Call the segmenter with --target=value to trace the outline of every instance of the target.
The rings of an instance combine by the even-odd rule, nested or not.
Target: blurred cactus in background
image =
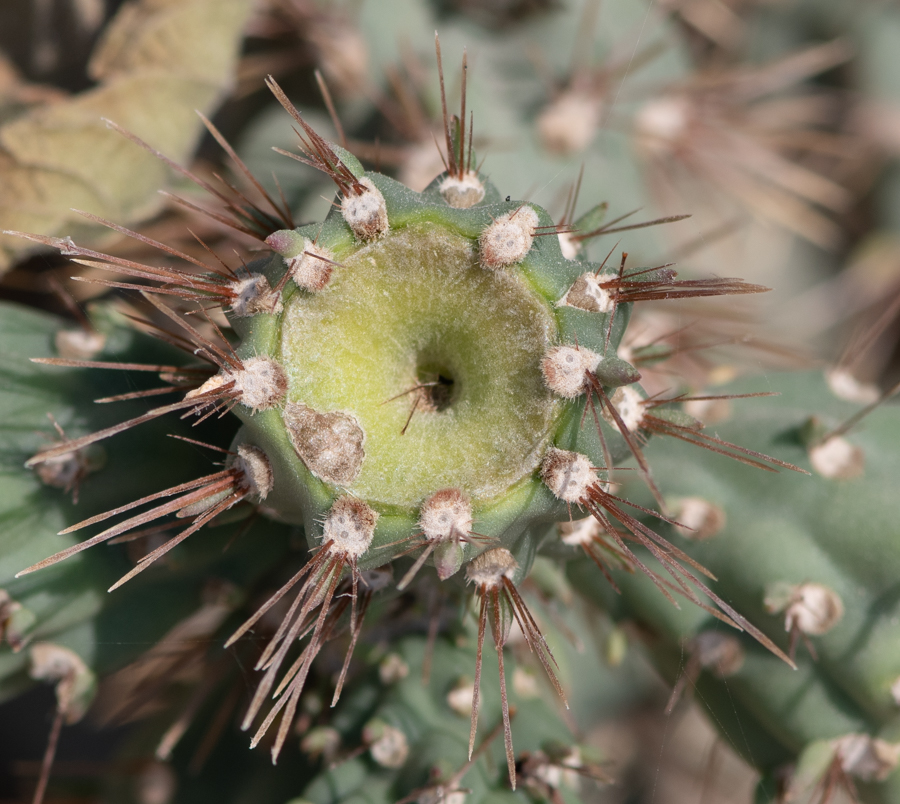
[[[900,540],[897,327],[899,308],[900,7],[876,0],[667,0],[663,2],[398,0],[384,3],[41,0],[0,9],[0,284],[0,410],[3,414],[0,561],[0,741],[18,761],[0,771],[0,796],[11,800],[289,804],[353,802],[900,802]],[[53,688],[52,705],[28,688]]]

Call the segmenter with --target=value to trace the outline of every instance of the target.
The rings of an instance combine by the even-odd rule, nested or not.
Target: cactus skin
[[[306,553],[292,553],[287,544],[287,532],[303,530],[309,547],[321,546],[322,522],[336,500],[341,498],[345,484],[324,482],[312,475],[297,455],[280,415],[280,408],[255,411],[239,405],[234,411],[242,423],[242,430],[234,437],[234,418],[227,417],[220,428],[201,438],[221,447],[261,446],[275,464],[276,484],[261,506],[262,512],[293,524],[294,528],[282,525],[265,516],[258,519],[251,533],[254,545],[265,543],[270,552],[262,555],[245,545],[219,561],[217,549],[240,530],[239,526],[227,526],[191,539],[169,556],[173,563],[163,571],[147,573],[120,590],[93,621],[106,628],[117,619],[116,611],[141,611],[141,599],[165,600],[170,609],[153,611],[155,622],[146,621],[141,624],[147,631],[139,640],[149,642],[161,636],[165,629],[161,623],[173,623],[188,617],[198,604],[196,592],[207,573],[230,578],[244,590],[267,591],[284,580],[272,571],[263,586],[256,583],[263,571],[281,563],[300,567]],[[327,247],[340,264],[331,269],[337,283],[342,268],[363,269],[367,255],[387,252],[402,239],[393,229],[403,227],[401,235],[421,233],[426,226],[450,234],[425,241],[449,243],[454,235],[462,237],[471,245],[478,244],[491,219],[499,219],[518,208],[517,202],[502,202],[500,193],[489,184],[484,200],[475,209],[459,210],[448,208],[440,193],[441,178],[420,196],[377,174],[366,174],[349,154],[334,148],[357,178],[366,178],[378,188],[385,200],[391,232],[366,243],[357,242],[337,210],[332,210],[325,222],[298,230],[300,234],[316,241],[316,246]],[[522,267],[529,293],[537,306],[544,309],[549,332],[547,344],[577,344],[585,350],[593,350],[604,358],[603,386],[608,394],[617,386],[638,381],[634,371],[626,362],[616,363],[615,348],[628,321],[630,305],[623,304],[617,310],[611,337],[607,338],[603,315],[556,305],[556,301],[578,276],[589,268],[580,254],[578,261],[561,259],[556,237],[537,237]],[[553,539],[552,522],[568,518],[567,506],[548,492],[537,471],[532,471],[495,498],[476,499],[473,529],[496,538],[514,553],[519,565],[515,579],[517,583],[528,573],[535,552],[539,550],[559,561],[569,560],[573,551]],[[410,639],[395,642],[399,651],[408,657],[413,669],[407,682],[403,682],[395,692],[384,692],[373,680],[374,671],[370,668],[366,677],[354,678],[336,711],[334,723],[340,726],[342,745],[349,746],[363,742],[363,720],[346,714],[361,697],[369,713],[376,711],[383,722],[396,725],[402,718],[398,710],[412,700],[417,727],[410,730],[413,735],[424,734],[423,745],[437,744],[434,754],[455,754],[457,768],[464,761],[465,719],[454,716],[449,730],[455,732],[449,749],[444,742],[445,736],[431,737],[428,729],[441,733],[444,725],[420,725],[425,713],[430,714],[436,699],[433,694],[427,704],[415,695],[421,639]],[[425,761],[420,764],[415,757],[399,771],[377,767],[370,755],[349,761],[337,771],[327,771],[303,792],[303,800],[332,801],[332,790],[343,790],[341,797],[356,796],[352,800],[393,801],[421,784],[426,772],[428,751],[424,751]],[[420,490],[419,497],[406,491],[404,496],[386,498],[378,493],[364,495],[379,516],[371,554],[361,556],[355,567],[361,570],[378,565],[408,548],[410,544],[386,546],[401,539],[407,539],[419,528],[420,514],[418,505],[426,495]],[[281,360],[284,340],[277,331],[290,315],[290,309],[298,309],[302,302],[314,300],[316,288],[309,292],[288,281],[282,302],[287,310],[275,315],[257,312],[248,317],[230,316],[232,325],[240,337],[239,355],[244,361],[265,354]],[[552,402],[552,425],[547,427],[556,446],[587,454],[594,465],[602,465],[606,457],[592,427],[590,410],[584,417],[586,395],[575,395]],[[121,486],[116,489],[115,500],[96,504],[89,500],[81,515],[131,501],[146,493],[172,485],[175,481],[168,473],[169,461],[155,469],[142,464],[139,488],[127,493]],[[463,783],[476,789],[469,800],[503,800],[512,798],[502,772],[494,773],[481,765]],[[782,752],[779,747],[772,748],[768,732],[760,730],[758,738],[749,737],[751,744],[765,746],[754,752],[753,758],[759,765],[772,766],[794,756],[799,748],[792,747]],[[155,423],[146,424],[135,434],[120,436],[102,445],[112,452],[116,440],[134,437],[131,443],[141,445],[155,441],[175,426],[169,417],[163,427]],[[458,572],[454,579],[443,585],[452,598],[462,598],[463,571],[459,564],[434,555],[440,577],[454,569]],[[441,657],[459,656],[470,673],[474,663],[473,634],[469,633],[469,643],[463,650],[445,643],[445,635],[438,639],[438,652]],[[72,565],[72,575],[82,582],[83,570],[102,549],[83,554],[45,572],[60,578]],[[285,264],[281,258],[274,256],[251,266],[267,276],[271,287],[276,287],[284,276]],[[625,593],[625,605],[602,594],[603,603],[616,610],[644,605],[635,602],[630,590],[633,579],[614,572],[614,577]],[[692,613],[706,622],[710,619],[688,607],[679,615],[647,582],[660,618],[690,617]],[[747,656],[746,667],[754,662],[768,667],[777,665],[786,672],[777,660],[750,640],[742,640]],[[88,405],[78,406],[85,428],[65,427],[75,435],[117,422],[128,414],[117,415],[101,423],[92,416],[85,415]],[[627,457],[627,451],[615,428],[601,420],[602,430],[617,461]],[[497,698],[494,683],[484,685],[486,721],[497,722]],[[517,750],[534,750],[538,743],[529,745],[521,734],[524,712],[520,711],[512,725]],[[737,604],[738,610],[748,614],[755,623],[772,619],[757,601],[752,605]],[[596,588],[605,584],[592,563],[577,562],[589,576],[594,598],[602,597]],[[599,227],[602,209],[597,209],[578,222],[575,228],[583,232]],[[557,721],[549,715],[539,731],[571,743],[572,737],[556,732]],[[754,731],[755,709],[748,705],[747,711],[739,710],[740,724],[749,734]],[[853,730],[872,730],[870,720],[847,718],[843,734]],[[18,580],[21,589],[32,583],[40,590],[55,581],[32,575]],[[685,448],[684,467],[706,462],[702,451]],[[651,451],[653,470],[666,494],[678,487],[658,473],[656,451]],[[422,580],[410,586],[410,592],[419,603],[431,569],[423,569]],[[758,433],[752,430],[732,439],[762,449]],[[751,472],[742,467],[734,477],[734,494],[741,490]],[[314,667],[312,677],[327,700],[331,692],[328,679],[318,676]],[[412,558],[396,558],[396,579],[401,578],[412,563]],[[729,602],[738,602],[729,585],[724,583],[716,587]],[[48,402],[43,407],[56,410],[56,406],[71,403],[72,394],[63,394],[57,402]],[[558,165],[551,160],[541,160],[540,169],[556,176]],[[18,569],[58,548],[55,544],[42,552],[13,567]],[[43,489],[50,509],[57,505],[58,491]],[[810,728],[809,737],[794,742],[799,746],[829,731]],[[264,767],[257,776],[261,788],[267,789],[270,768]],[[114,577],[89,584],[92,594],[107,587]],[[189,480],[209,471],[208,466],[198,466],[181,479]],[[149,361],[149,347],[145,344],[133,356],[134,360]],[[484,546],[475,542],[464,546],[467,559]],[[257,566],[241,576],[240,564],[253,558]],[[108,474],[128,465],[128,461],[118,460],[107,467]],[[122,652],[110,664],[117,666],[134,657]],[[379,622],[378,611],[373,608],[367,616],[368,626]],[[22,459],[41,448],[33,444],[20,450]],[[796,463],[801,461],[787,451],[781,452],[774,446],[772,451]],[[540,224],[550,224],[551,218],[536,207]],[[198,801],[196,787],[192,793],[183,791],[184,801]],[[495,765],[502,767],[502,751],[495,745]],[[635,182],[629,181],[622,190],[626,196],[632,193]],[[233,622],[219,634],[223,640],[238,622]],[[668,535],[670,530],[654,521],[651,526]],[[71,524],[77,517],[67,512],[62,524]],[[120,573],[129,567],[119,560],[115,569]],[[768,631],[773,638],[783,635],[777,627]],[[124,359],[114,349],[106,359]],[[197,431],[186,428],[179,431],[198,438]],[[86,494],[94,485],[89,477],[83,488]],[[681,546],[680,536],[673,530],[671,540]],[[512,674],[513,658],[507,657],[508,676]],[[488,730],[483,722],[478,739],[484,738]],[[780,722],[782,715],[776,712],[768,721]],[[805,663],[805,648],[801,642],[798,652]],[[233,793],[230,789],[223,789],[220,801]],[[93,650],[90,634],[84,651]],[[696,636],[703,627],[683,632]],[[796,684],[797,673],[784,677]],[[720,714],[724,718],[729,712],[723,703]],[[518,273],[519,266],[501,269]],[[693,491],[703,496],[707,486]],[[241,762],[245,752],[235,756],[235,762]],[[364,332],[363,326],[345,331]],[[242,612],[243,617],[254,611],[251,607]],[[393,425],[398,431],[404,416]],[[24,354],[37,355],[45,353],[34,350]],[[717,468],[725,459],[714,458]],[[670,441],[661,450],[673,449]],[[370,704],[373,697],[380,701],[377,705]],[[776,481],[783,482],[786,476],[780,475]],[[373,551],[384,546],[383,554]],[[390,403],[403,407],[404,401]],[[349,378],[354,379],[353,371],[347,371]],[[506,193],[508,182],[500,188]],[[192,586],[188,595],[183,588]],[[202,539],[206,547],[195,543]],[[442,767],[447,773],[454,768]],[[78,372],[65,372],[71,377]],[[703,684],[709,683],[704,673]],[[303,786],[295,784],[294,791]]]
[[[728,599],[787,650],[790,642],[784,610],[776,612],[763,601],[777,591],[775,584],[823,586],[839,595],[842,612],[796,640],[796,673],[742,635],[730,635],[744,654],[742,666],[720,678],[713,667],[701,670],[696,689],[732,748],[767,774],[800,759],[800,770],[791,784],[796,795],[809,795],[822,780],[835,754],[834,739],[862,733],[894,745],[900,739],[898,705],[892,690],[900,674],[900,631],[897,624],[896,580],[899,570],[896,545],[900,533],[895,502],[900,446],[896,408],[886,407],[874,412],[846,438],[863,451],[864,467],[860,476],[844,478],[749,473],[739,482],[730,464],[687,448],[650,445],[654,469],[676,509],[680,498],[700,497],[724,510],[725,524],[717,533],[699,541],[673,535],[674,540],[719,577],[715,588],[727,591]],[[753,434],[757,443],[772,454],[808,467],[812,416],[819,433],[836,426],[857,411],[853,405],[834,398],[820,373],[773,376],[772,382],[783,394],[758,408],[737,401],[731,420],[716,427],[722,436],[740,440]],[[571,562],[568,574],[578,590],[607,607],[617,618],[634,619],[650,629],[649,648],[658,667],[673,684],[688,670],[697,635],[711,630],[723,636],[726,631],[697,609],[675,610],[663,604],[645,578],[612,571],[623,595],[610,596],[588,562]],[[877,779],[848,771],[865,801],[895,801],[898,794],[890,751]],[[775,799],[775,783],[767,776],[760,784],[760,800]]]
[[[170,308],[146,294],[159,312],[189,334],[194,353],[220,369],[190,382],[184,400],[133,419],[125,431],[129,438],[165,413],[183,411],[204,423],[214,412],[234,410],[242,427],[223,443],[223,425],[212,426],[211,445],[231,444],[224,470],[157,492],[123,508],[125,521],[109,526],[114,509],[69,529],[102,523],[100,534],[26,567],[21,576],[56,565],[95,543],[132,532],[174,511],[191,524],[146,555],[110,589],[137,577],[200,527],[249,502],[267,517],[302,527],[314,557],[231,636],[228,646],[240,640],[283,595],[294,603],[256,665],[265,670],[243,722],[246,730],[267,712],[250,745],[257,745],[284,709],[271,752],[276,760],[287,739],[312,662],[339,624],[349,596],[352,639],[334,697],[337,702],[371,594],[367,572],[426,548],[399,586],[406,587],[433,547],[435,566],[455,597],[464,594],[462,565],[480,603],[469,754],[476,746],[483,645],[489,629],[500,659],[514,619],[561,696],[554,657],[518,590],[553,522],[570,518],[573,507],[586,506],[599,517],[616,516],[647,545],[652,532],[624,513],[603,486],[609,464],[627,456],[629,448],[621,413],[598,414],[620,386],[636,384],[640,374],[615,354],[635,300],[760,291],[737,280],[679,283],[668,269],[615,270],[563,255],[555,224],[545,211],[526,202],[505,200],[483,175],[461,174],[463,157],[421,194],[363,168],[349,153],[318,138],[274,85],[276,94],[303,129],[304,160],[333,177],[341,193],[323,224],[268,233],[266,242],[278,252],[233,281],[176,274],[173,282],[149,287],[150,295],[185,287],[188,300],[220,302],[239,343],[217,347]],[[114,442],[119,434],[103,428],[40,450],[27,461],[39,474],[69,454]],[[514,790],[517,776],[504,669],[500,664],[501,709],[509,780]],[[427,395],[419,413],[417,396],[408,414],[390,403],[436,386],[424,378],[437,374],[450,399]],[[190,379],[193,364],[157,358],[151,373]],[[442,531],[437,511],[446,495],[456,500],[460,525]],[[283,672],[292,643],[311,630],[311,640],[290,671]],[[460,196],[446,193],[457,174],[485,192]],[[234,581],[245,587],[266,558],[256,554]],[[543,761],[535,746],[523,772],[525,780],[544,785],[527,769]],[[69,241],[32,238],[97,259]],[[666,560],[689,583],[698,583],[672,553]],[[758,634],[736,611],[717,601],[731,620]],[[50,370],[81,365],[64,357]],[[307,257],[327,264],[327,269],[310,270]],[[157,506],[144,515],[131,513],[152,501]],[[267,711],[264,701],[274,688],[276,703]],[[594,221],[591,212],[572,228]],[[109,258],[113,271],[128,266]]]
[[[143,411],[140,404],[96,405],[93,400],[123,391],[121,382],[108,372],[96,372],[89,379],[83,370],[64,370],[49,378],[44,368],[29,362],[29,358],[56,357],[61,333],[73,332],[71,322],[13,304],[2,304],[4,391],[0,398],[6,420],[15,423],[6,440],[3,503],[6,526],[0,563],[3,590],[21,607],[13,624],[23,623],[18,646],[6,635],[12,649],[0,652],[0,689],[5,699],[28,684],[29,645],[48,640],[73,650],[98,673],[105,673],[135,658],[137,653],[198,606],[198,590],[207,578],[216,577],[242,587],[248,586],[285,551],[290,535],[289,527],[266,520],[261,544],[236,544],[231,555],[219,556],[214,546],[190,545],[157,583],[124,589],[118,602],[105,591],[131,564],[119,550],[87,551],[49,570],[43,578],[38,574],[13,579],[19,568],[77,542],[77,536],[56,534],[89,510],[104,510],[141,494],[150,482],[168,483],[189,479],[206,470],[209,461],[197,453],[186,453],[175,467],[165,454],[145,454],[145,439],[161,440],[172,434],[195,438],[201,433],[187,424],[170,421],[146,424],[147,430],[127,433],[102,445],[105,465],[80,480],[78,506],[64,489],[43,483],[36,472],[21,472],[23,459],[59,439],[46,416],[50,410],[69,436],[83,430],[100,429]],[[112,308],[102,304],[91,307],[91,320],[106,344],[97,358],[121,362],[182,360],[181,354],[155,339],[136,331]],[[231,439],[233,428],[214,425],[202,433],[205,438]],[[118,471],[117,484],[90,482],[113,467]],[[222,536],[228,541],[240,528],[240,524],[223,526]],[[129,633],[127,642],[109,635]],[[149,595],[155,603],[149,610],[144,603]],[[142,456],[136,472],[135,455]]]

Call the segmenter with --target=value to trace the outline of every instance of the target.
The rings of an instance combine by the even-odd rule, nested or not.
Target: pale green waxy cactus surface
[[[779,774],[799,801],[822,792],[830,776],[843,784],[844,774],[863,791],[866,801],[894,801],[900,737],[900,632],[897,619],[898,542],[900,531],[896,501],[900,428],[895,406],[876,410],[847,433],[824,438],[860,409],[858,405],[836,399],[820,372],[771,376],[782,394],[761,407],[735,400],[728,420],[715,426],[720,436],[739,440],[750,436],[769,453],[810,468],[812,476],[747,474],[713,454],[700,455],[688,446],[654,443],[647,448],[657,477],[666,490],[673,514],[694,529],[672,528],[672,539],[717,576],[719,589],[728,589],[728,599],[798,661],[796,672],[743,636],[731,632],[699,610],[661,605],[657,590],[642,578],[614,572],[622,596],[612,596],[596,584],[592,564],[571,563],[568,572],[577,588],[594,598],[599,594],[616,617],[636,620],[650,629],[649,646],[663,671],[686,697],[696,689],[734,750],[770,774],[760,783],[761,800],[775,800]],[[799,760],[802,772],[793,777],[785,770]],[[746,391],[746,381],[732,390]]]

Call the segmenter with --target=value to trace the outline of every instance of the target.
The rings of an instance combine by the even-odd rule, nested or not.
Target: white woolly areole
[[[287,390],[287,378],[281,366],[274,360],[266,356],[256,356],[243,361],[243,368],[227,374],[227,380],[233,380],[235,390],[241,394],[241,403],[248,407],[254,412],[270,409],[281,403]]]
[[[600,523],[593,517],[587,517],[582,519],[569,522],[564,522],[559,524],[560,538],[563,544],[573,547],[582,547],[591,543],[603,533],[603,529]]]
[[[541,368],[546,385],[555,393],[565,398],[575,398],[585,392],[588,387],[586,373],[595,371],[601,360],[600,355],[588,349],[564,345],[552,347],[547,350],[541,364]]]
[[[570,154],[582,151],[589,146],[595,135],[600,124],[603,108],[602,98],[598,95],[577,90],[564,93],[549,104],[540,114],[537,121],[538,134],[544,147],[551,151],[564,154]]]
[[[629,431],[634,432],[640,428],[645,414],[644,401],[643,397],[631,386],[622,386],[616,390],[610,399],[610,403],[614,406],[620,417]],[[606,419],[615,425],[615,421],[609,411],[604,407],[603,414]]]
[[[866,734],[848,734],[834,740],[832,744],[844,772],[866,782],[885,780],[900,762],[900,744],[893,744],[879,738],[874,738]]]
[[[243,475],[243,483],[251,495],[263,500],[268,496],[274,484],[274,476],[271,464],[264,451],[252,445],[243,444],[238,446],[237,451],[238,455],[231,467]]]
[[[464,790],[452,789],[439,785],[433,788],[429,788],[422,792],[416,800],[416,804],[465,804],[467,794]]]
[[[579,504],[586,498],[589,487],[599,484],[598,477],[586,455],[551,447],[543,461],[541,467],[541,479],[556,497],[566,502]]]
[[[468,716],[472,708],[474,696],[474,684],[469,678],[463,678],[458,680],[454,686],[448,693],[446,697],[446,701],[450,709],[461,716]]]
[[[702,667],[711,670],[718,678],[726,678],[738,672],[744,663],[745,652],[738,638],[731,634],[718,631],[709,630],[697,634],[691,642],[691,649]]]
[[[470,561],[467,566],[466,577],[467,581],[473,583],[482,588],[493,588],[501,585],[503,578],[511,579],[518,565],[510,551],[501,547],[485,551]]]
[[[877,385],[859,382],[848,369],[841,367],[835,367],[825,373],[829,388],[836,397],[848,401],[863,404],[872,404],[880,398],[880,391]]]
[[[360,557],[368,550],[373,538],[378,514],[365,503],[353,497],[345,496],[335,501],[326,518],[323,529],[323,542],[333,542],[330,549],[331,553],[356,558]]]
[[[238,317],[246,317],[261,314],[277,314],[282,311],[283,307],[280,293],[273,290],[265,276],[255,272],[248,278],[235,280],[231,284],[231,289],[235,294],[231,304],[231,312]]]
[[[264,356],[256,356],[243,361],[241,369],[222,370],[199,387],[190,391],[185,395],[185,399],[192,399],[207,395],[211,395],[229,383],[233,383],[232,392],[239,394],[241,403],[250,408],[254,413],[274,407],[281,403],[287,391],[287,378],[281,366],[271,358]]]
[[[318,246],[310,240],[306,240],[304,250],[298,255],[284,260],[292,279],[296,285],[311,292],[316,292],[321,290],[329,283],[331,276],[335,259],[333,252],[325,248]]]
[[[785,613],[785,630],[790,631],[795,629],[804,634],[811,635],[822,635],[831,630],[842,618],[844,611],[842,600],[835,592],[823,585],[815,583],[805,583],[799,585],[794,589]]]
[[[437,492],[426,500],[420,511],[419,524],[426,538],[430,541],[442,542],[464,537],[470,532],[473,523],[472,506],[467,496],[457,489],[446,489]]]
[[[558,238],[561,251],[564,258],[568,260],[576,260],[581,252],[580,241],[575,239],[575,235],[571,232],[564,231],[558,233]]]
[[[864,470],[865,459],[862,450],[841,436],[835,436],[820,444],[813,446],[809,451],[810,462],[814,470],[819,474],[829,479],[848,479],[860,476]]]
[[[525,257],[532,246],[535,230],[539,223],[538,214],[529,206],[525,205],[499,217],[480,234],[479,241],[480,263],[487,268],[496,269],[517,263]]]
[[[389,225],[384,197],[374,184],[369,178],[365,177],[357,180],[366,189],[360,194],[349,193],[342,200],[341,209],[343,218],[359,240],[368,241],[378,238],[387,232]]]
[[[399,768],[405,763],[409,753],[409,745],[404,732],[392,726],[384,724],[379,724],[379,734],[370,745],[370,752],[374,761],[381,766],[387,768]]]
[[[577,279],[558,303],[558,306],[569,306],[593,312],[610,313],[614,307],[614,301],[612,295],[601,285],[601,277],[589,272],[582,275]],[[602,281],[607,281],[608,277],[603,277]],[[575,257],[567,257],[571,260]]]
[[[467,171],[462,178],[447,176],[439,186],[439,192],[450,207],[460,209],[468,209],[483,200],[485,193],[484,185],[474,171]]]
[[[718,534],[726,525],[726,516],[724,510],[701,497],[684,497],[677,501],[675,517],[678,523],[676,530],[685,538],[698,541],[710,538]]]
[[[652,100],[639,110],[635,118],[635,123],[638,135],[656,142],[657,149],[664,150],[674,142],[685,136],[688,132],[691,118],[691,103],[686,97],[669,96]]]
[[[54,337],[54,344],[60,357],[73,359],[91,359],[103,351],[107,340],[105,335],[90,330],[80,329],[64,329],[57,332]]]

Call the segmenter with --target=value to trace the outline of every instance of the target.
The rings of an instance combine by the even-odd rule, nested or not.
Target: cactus
[[[448,170],[420,195],[379,174],[365,172],[352,155],[320,138],[273,81],[272,89],[300,127],[301,161],[326,173],[337,185],[340,200],[322,224],[259,233],[276,255],[237,274],[211,268],[199,275],[112,259],[70,241],[31,237],[120,273],[157,279],[143,297],[185,334],[180,336],[209,367],[139,365],[186,388],[182,399],[125,421],[45,448],[29,459],[28,466],[46,468],[77,459],[120,433],[172,413],[199,420],[234,411],[243,424],[229,445],[200,445],[226,454],[223,469],[99,513],[62,531],[66,534],[99,525],[101,531],[21,570],[21,577],[175,515],[191,524],[147,554],[109,590],[135,578],[205,525],[248,502],[265,516],[302,526],[314,555],[231,636],[228,646],[245,636],[283,597],[291,606],[255,665],[264,672],[243,721],[255,746],[281,717],[271,755],[277,760],[293,723],[311,664],[349,608],[351,640],[332,702],[337,702],[374,588],[365,573],[419,551],[397,587],[403,591],[430,557],[442,582],[464,572],[480,603],[468,754],[472,758],[479,721],[483,651],[488,623],[497,651],[508,776],[513,790],[517,780],[502,650],[514,622],[563,699],[552,653],[517,586],[526,577],[549,522],[570,517],[573,506],[585,508],[606,524],[612,516],[667,566],[685,595],[700,604],[692,584],[723,609],[722,618],[773,644],[705,586],[672,546],[624,510],[623,501],[608,491],[608,475],[626,445],[634,452],[651,487],[656,488],[632,434],[651,421],[704,438],[695,427],[663,418],[633,416],[645,401],[633,387],[640,374],[615,354],[633,304],[642,300],[759,292],[762,288],[733,279],[680,281],[668,268],[618,270],[563,256],[557,228],[545,211],[524,202],[507,200],[475,169],[462,115],[446,122]],[[155,296],[161,294],[221,305],[240,342],[214,342]],[[133,364],[60,357],[34,359],[57,367],[123,369]],[[285,672],[296,642],[307,633],[310,641]],[[630,547],[618,539],[625,559],[643,566]],[[263,706],[274,688],[276,704]]]
[[[790,795],[827,799],[840,786],[867,798],[892,801],[893,725],[889,563],[840,540],[851,527],[870,522],[888,555],[892,420],[883,410],[868,425],[878,436],[856,450],[857,435],[832,429],[852,414],[810,375],[780,378],[767,384],[789,393],[763,400],[759,381],[706,393],[714,373],[684,360],[695,349],[641,332],[671,300],[755,294],[766,288],[736,278],[680,278],[670,266],[639,267],[616,247],[592,250],[608,234],[640,228],[626,248],[654,266],[650,226],[687,218],[699,186],[703,207],[711,196],[734,194],[715,216],[747,206],[819,245],[835,246],[841,236],[833,219],[848,203],[848,190],[818,172],[812,159],[800,164],[815,122],[799,114],[784,126],[767,117],[772,93],[841,64],[852,56],[844,44],[826,44],[772,62],[689,75],[682,50],[655,59],[652,47],[629,60],[604,52],[573,64],[554,93],[500,94],[489,80],[468,99],[466,54],[459,116],[449,114],[438,49],[443,171],[429,183],[414,178],[435,157],[425,110],[429,92],[390,72],[399,101],[391,115],[409,120],[407,144],[384,148],[413,186],[367,169],[352,152],[381,161],[382,149],[348,137],[318,76],[339,144],[268,79],[299,137],[299,148],[280,148],[286,193],[272,195],[253,177],[254,144],[234,149],[209,120],[243,187],[223,189],[118,129],[143,150],[212,194],[224,207],[205,214],[254,244],[239,262],[201,242],[201,248],[156,238],[84,212],[89,227],[107,227],[157,257],[100,250],[75,238],[5,232],[71,256],[118,300],[95,302],[77,330],[52,316],[5,305],[3,340],[11,385],[0,401],[9,406],[16,435],[8,445],[16,499],[28,497],[31,514],[9,504],[11,523],[0,549],[0,630],[12,650],[0,654],[0,691],[18,692],[30,676],[57,684],[54,731],[81,715],[97,674],[102,679],[94,710],[102,720],[146,722],[124,751],[155,761],[141,783],[172,785],[168,762],[215,767],[197,783],[182,775],[178,800],[340,801],[578,800],[590,783],[610,778],[580,736],[600,683],[591,660],[577,655],[561,634],[591,646],[598,608],[651,634],[649,654],[673,688],[670,712],[696,685],[739,754],[763,772],[760,801],[792,762]],[[609,203],[597,203],[595,140],[631,67],[686,78],[628,110],[634,147],[620,149]],[[296,33],[315,53],[341,98],[356,97],[355,137],[362,126],[360,52],[341,67],[338,31],[359,42],[345,13],[299,1]],[[515,72],[521,80],[523,28],[494,8],[459,10],[492,22],[491,32],[448,20],[451,41],[464,29],[487,54],[496,74]],[[588,210],[577,217],[578,187],[556,218],[522,191],[559,173],[562,158],[586,150]],[[640,164],[654,189],[675,189],[678,209],[635,225],[626,219]],[[488,170],[474,155],[526,123],[535,133],[515,157],[494,156]],[[732,405],[741,415],[711,431],[687,413],[703,405]],[[577,16],[542,10],[548,41],[562,41]],[[313,215],[316,175],[338,190],[326,213]],[[391,23],[359,16],[375,62],[386,60],[375,27]],[[591,608],[558,619],[571,582]],[[687,129],[718,139],[717,160],[682,136]],[[280,7],[257,21],[257,33],[293,18]],[[612,11],[620,30],[639,21],[633,9]],[[616,629],[607,650],[619,661],[623,631]],[[129,630],[128,644],[112,647],[105,635]]]
[[[760,800],[777,800],[779,774],[796,801],[824,794],[826,783],[856,789],[868,801],[895,801],[894,771],[898,755],[896,683],[899,674],[894,596],[896,521],[890,514],[898,451],[896,411],[882,409],[871,413],[862,430],[845,436],[840,425],[858,412],[858,406],[836,398],[819,372],[779,377],[780,397],[752,411],[736,407],[731,419],[716,429],[737,439],[752,433],[775,455],[812,466],[813,477],[780,475],[776,482],[759,472],[736,484],[727,463],[688,456],[687,449],[648,449],[655,470],[668,492],[673,513],[693,529],[673,527],[671,538],[715,573],[730,600],[798,661],[795,672],[736,633],[729,633],[701,611],[660,606],[652,586],[634,575],[614,574],[622,593],[614,599],[595,583],[591,566],[583,561],[568,566],[576,588],[593,597],[601,596],[618,617],[638,619],[648,629],[651,652],[680,695],[696,688],[735,750],[767,773],[760,784]],[[784,776],[784,769],[797,762],[797,774]],[[691,461],[692,473],[683,472],[684,461]]]

